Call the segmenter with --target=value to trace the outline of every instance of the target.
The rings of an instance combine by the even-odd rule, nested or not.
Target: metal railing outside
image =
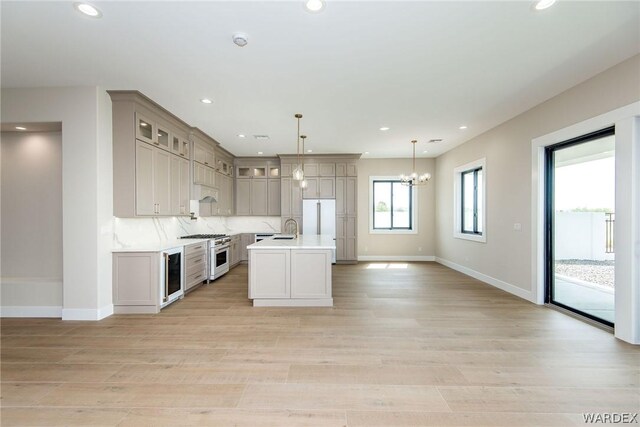
[[[615,217],[615,213],[605,213],[605,230],[606,234],[605,241],[606,246],[605,251],[607,253],[614,253],[614,233]]]

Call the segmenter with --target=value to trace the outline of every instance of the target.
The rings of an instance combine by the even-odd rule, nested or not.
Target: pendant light
[[[303,171],[304,169],[304,163],[305,143],[305,139],[308,137],[305,135],[301,135],[300,137],[302,140],[302,158],[301,167]],[[303,173],[303,177],[300,183],[300,187],[303,189],[307,188],[308,184],[307,180],[303,178],[305,177]]]
[[[292,174],[293,179],[297,181],[302,181],[304,178],[304,172],[301,166],[300,161],[300,119],[304,116],[299,113],[294,116],[297,120],[297,164]]]
[[[411,186],[416,186],[425,185],[431,178],[431,173],[425,173],[418,175],[416,171],[416,157],[415,152],[417,140],[412,140],[411,142],[413,146],[413,164],[412,173],[408,175],[402,174],[400,178],[402,185]]]

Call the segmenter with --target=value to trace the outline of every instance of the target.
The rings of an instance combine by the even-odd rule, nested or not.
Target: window
[[[486,170],[485,159],[481,159],[459,167],[454,170],[455,190],[454,237],[482,242],[486,242],[485,223],[485,181]]]
[[[415,220],[415,192],[413,188],[403,184],[395,177],[372,177],[370,181],[371,220],[370,225],[370,232],[375,233],[416,233]]]
[[[461,232],[482,235],[482,213],[481,209],[482,203],[482,185],[483,171],[481,167],[461,173],[461,185]]]

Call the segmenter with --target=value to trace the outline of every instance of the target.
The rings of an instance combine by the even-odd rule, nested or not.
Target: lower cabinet
[[[113,253],[113,298],[114,312],[118,314],[141,313],[158,313],[160,309],[159,298],[160,257],[158,252],[139,252],[135,253]]]
[[[241,235],[235,235],[231,237],[230,248],[230,268],[235,267],[241,260]]]
[[[185,292],[192,290],[203,283],[208,277],[208,243],[206,242],[199,243],[185,246],[184,250],[185,262],[184,276]]]
[[[249,288],[248,297],[253,300],[254,306],[333,306],[331,272],[332,250],[328,249],[251,249],[249,253]]]
[[[336,258],[338,262],[343,262],[350,263],[357,262],[357,217],[350,215],[338,215],[336,218]]]
[[[250,259],[249,296],[250,299],[263,298],[290,298],[291,294],[291,273],[290,275],[291,250],[252,250],[249,255]]]
[[[255,235],[253,234],[245,233],[241,235],[240,247],[239,251],[240,255],[240,261],[248,261],[248,251],[247,246],[251,244],[255,243]]]

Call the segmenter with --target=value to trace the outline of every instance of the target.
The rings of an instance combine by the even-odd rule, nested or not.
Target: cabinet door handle
[[[169,254],[167,253],[163,253],[165,260],[165,269],[164,273],[165,273],[164,293],[163,302],[166,302],[168,299],[168,287],[169,277],[168,279],[169,273]]]

